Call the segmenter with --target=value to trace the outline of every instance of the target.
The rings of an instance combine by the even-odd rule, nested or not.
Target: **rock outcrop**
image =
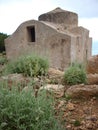
[[[13,88],[11,87],[16,87],[16,86],[21,88],[18,89],[21,89],[27,85],[31,80],[31,78],[27,78],[25,77],[21,74],[14,73],[16,74],[8,74],[10,75],[0,77],[0,80],[3,84],[5,82],[10,90],[11,89]]]
[[[97,84],[98,86],[98,74],[88,74],[87,77],[87,83],[91,85]]]
[[[67,89],[66,94],[70,96],[70,97],[77,98],[87,98],[91,96],[97,96],[98,94],[98,85],[88,85],[80,84],[82,85],[77,85],[71,86],[71,87]]]
[[[50,83],[61,84],[63,81],[64,72],[57,69],[51,68],[49,68],[48,73],[49,82],[47,83]]]
[[[97,73],[98,75],[98,55],[94,55],[96,56],[92,56],[88,61],[87,66],[87,73],[92,73],[93,74]]]

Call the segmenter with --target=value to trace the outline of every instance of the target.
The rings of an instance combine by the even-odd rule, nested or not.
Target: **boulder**
[[[46,91],[50,93],[53,92],[56,98],[60,98],[60,97],[64,96],[64,89],[65,87],[64,86],[60,84],[61,85],[53,84],[48,84],[44,86],[39,89],[40,91],[46,89],[44,90],[48,90]]]
[[[92,56],[88,61],[87,66],[87,73],[93,73],[91,74],[97,73],[98,75],[98,55],[94,55],[96,56]]]
[[[21,88],[21,89],[28,84],[31,80],[32,79],[24,77],[22,74],[18,74],[17,73],[13,74],[10,74],[6,76],[2,76],[0,79],[1,82],[6,82],[8,87],[11,89],[13,86],[20,86]]]
[[[49,68],[48,73],[49,83],[51,83],[58,84],[59,82],[59,84],[63,82],[63,78],[64,72],[61,71],[57,69],[51,68]]]
[[[64,86],[62,85],[50,84],[48,84],[40,88],[40,90],[43,89],[55,91],[59,91],[64,90]]]
[[[81,85],[77,85],[71,86],[71,87],[67,89],[66,94],[70,96],[70,97],[77,98],[87,98],[91,96],[97,96],[98,94],[98,85],[89,85],[79,84]]]
[[[87,77],[87,83],[91,85],[96,84],[98,84],[98,74],[88,74]]]

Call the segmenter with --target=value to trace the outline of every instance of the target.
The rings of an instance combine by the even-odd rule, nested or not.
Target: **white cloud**
[[[17,2],[13,2],[5,4],[4,3],[1,7],[0,5],[0,32],[3,32],[9,34],[13,33],[20,24],[25,21],[32,19],[37,19],[40,14],[44,13],[53,9],[54,7],[55,9],[53,2],[50,2],[53,0],[46,0],[48,1],[44,0],[43,1],[39,0],[28,0],[30,1],[26,0],[28,1],[25,0],[23,3],[23,1]]]
[[[90,17],[88,18],[94,17],[98,17],[98,0],[54,0],[56,4],[67,10],[73,11],[77,13],[79,13],[77,14],[81,17]]]
[[[98,41],[98,18],[80,18],[79,21],[79,25],[84,27],[88,29],[90,31],[90,35],[93,39],[93,41]]]
[[[22,22],[32,19],[37,19],[40,14],[47,12],[59,6],[61,6],[61,8],[75,11],[75,9],[77,9],[76,13],[80,12],[78,11],[85,13],[86,15],[85,8],[83,8],[82,12],[81,9],[79,10],[80,5],[81,7],[81,3],[84,4],[82,0],[82,3],[81,0],[48,0],[15,0],[0,0],[0,32],[3,32],[8,34],[12,34]],[[98,18],[81,18],[79,15],[79,25],[80,25],[90,30],[90,36],[93,37],[93,40],[98,41]],[[89,1],[94,4],[90,5],[89,4],[89,9],[95,4],[95,0],[91,0]],[[86,0],[87,3],[88,0]],[[74,3],[77,2],[77,4]]]

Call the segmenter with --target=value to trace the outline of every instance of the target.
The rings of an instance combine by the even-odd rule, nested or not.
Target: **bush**
[[[64,76],[64,82],[69,85],[74,85],[84,83],[86,83],[87,79],[86,74],[86,72],[83,66],[84,65],[78,64],[74,64],[74,63],[65,71]]]
[[[4,39],[5,39],[9,36],[7,34],[1,33],[0,34],[0,52],[6,51],[5,50]]]
[[[27,76],[32,76],[45,75],[47,73],[49,65],[48,62],[48,60],[37,56],[31,55],[27,56],[25,56],[20,58],[15,61],[11,62],[8,64],[6,69],[8,72],[9,73],[22,73]]]
[[[2,55],[1,57],[0,55],[0,65],[3,65],[7,63],[7,58],[6,57]]]
[[[6,88],[0,88],[0,130],[48,130],[61,130],[61,126],[55,118],[53,110],[53,99],[50,97],[47,98],[45,91],[40,92],[40,94],[36,99],[33,95],[33,92],[24,92],[24,91],[19,93],[17,90],[10,91]]]

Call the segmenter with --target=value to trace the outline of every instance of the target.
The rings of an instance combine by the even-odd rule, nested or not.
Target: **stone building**
[[[78,15],[75,13],[69,11],[63,10],[60,8],[56,8],[56,9],[47,13],[43,14],[39,16],[38,20],[33,20],[27,21],[21,24],[14,33],[5,40],[5,44],[7,57],[9,59],[14,59],[20,56],[21,55],[29,53],[33,53],[32,52],[38,55],[44,56],[48,58],[50,63],[50,66],[56,68],[61,69],[65,70],[64,69],[68,67],[70,63],[75,62],[85,63],[90,56],[91,56],[92,44],[92,38],[89,37],[89,30],[85,29],[84,27],[78,26]]]

